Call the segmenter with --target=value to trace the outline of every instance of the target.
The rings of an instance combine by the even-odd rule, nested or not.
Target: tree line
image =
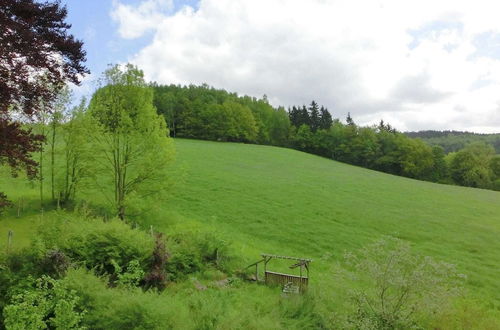
[[[243,142],[284,146],[288,143],[291,125],[286,111],[283,107],[275,108],[270,105],[266,97],[260,99],[247,96],[240,97],[236,94],[212,88],[205,84],[200,86],[191,85],[187,86],[151,84],[155,91],[154,103],[159,113],[165,116],[172,137],[181,137],[221,141]]]
[[[441,146],[428,144],[417,138],[412,138],[398,131],[389,124],[381,121],[378,125],[363,127],[356,124],[349,113],[346,118],[345,123],[333,118],[329,110],[313,100],[309,105],[293,106],[286,111],[283,107],[274,108],[267,102],[267,97],[259,98],[241,96],[211,87],[205,84],[200,86],[160,85],[152,83],[155,92],[154,103],[159,113],[165,116],[172,136],[220,141],[244,142],[288,147],[355,165],[392,174],[428,181],[500,190],[500,173],[498,169],[498,156],[490,145],[479,141],[466,146],[455,153],[446,153]]]
[[[487,134],[457,131],[438,131],[426,130],[428,131],[410,132],[405,132],[405,135],[414,138],[419,138],[432,145],[438,145],[444,148],[446,153],[455,152],[460,150],[473,143],[482,142],[493,146],[496,153],[500,153],[500,133],[494,134]]]

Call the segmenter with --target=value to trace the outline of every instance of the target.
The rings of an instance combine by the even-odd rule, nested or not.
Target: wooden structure
[[[259,270],[258,268],[259,264],[263,263],[264,269],[264,282],[269,285],[278,285],[282,287],[284,292],[304,292],[308,286],[309,276],[309,263],[313,261],[310,259],[273,255],[267,254],[261,254],[262,259],[248,266],[247,268],[255,266],[255,279],[259,282]],[[267,264],[273,259],[284,259],[298,261],[289,267],[291,269],[299,268],[299,275],[294,275],[270,271],[267,268]]]

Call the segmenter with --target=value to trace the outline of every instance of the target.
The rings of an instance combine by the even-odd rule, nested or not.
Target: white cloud
[[[98,85],[98,82],[95,74],[91,73],[92,74],[87,74],[83,76],[81,80],[80,85],[70,84],[69,85],[71,91],[73,100],[72,101],[73,105],[77,105],[82,98],[89,98],[96,89]]]
[[[140,37],[148,30],[154,30],[161,21],[166,18],[165,14],[173,9],[173,0],[148,0],[144,1],[137,7],[123,4],[116,0],[114,0],[111,15],[112,19],[118,23],[119,27],[118,31],[121,37],[128,39],[132,39]]]
[[[314,99],[328,107],[335,117],[343,118],[349,111],[357,122],[364,124],[376,122],[382,118],[402,130],[429,129],[466,129],[480,131],[500,131],[500,53],[482,52],[476,41],[481,34],[500,35],[500,21],[497,17],[500,5],[493,1],[427,0],[416,1],[388,0],[369,1],[355,0],[311,0],[307,1],[281,0],[268,1],[260,0],[201,0],[197,9],[185,7],[169,15],[154,8],[172,8],[170,1],[148,0],[135,7],[115,2],[112,17],[119,22],[119,33],[125,38],[139,37],[147,30],[154,30],[152,42],[129,59],[144,70],[147,78],[163,83],[206,83],[232,91],[257,96],[267,94],[272,104],[285,106],[307,103]]]

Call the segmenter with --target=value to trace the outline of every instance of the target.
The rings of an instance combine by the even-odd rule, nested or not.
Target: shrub
[[[82,324],[91,329],[186,329],[193,329],[192,319],[186,305],[168,295],[151,292],[144,292],[138,288],[109,287],[104,279],[98,277],[84,269],[71,269],[64,280],[66,285],[77,293],[81,298],[80,302],[87,312],[83,317]]]
[[[230,254],[229,243],[218,235],[212,231],[192,230],[178,233],[168,238],[168,242],[171,252],[171,256],[167,263],[167,271],[171,280],[185,279],[185,275],[205,270],[212,267],[229,274],[233,271],[232,263],[236,262],[236,258]]]
[[[8,200],[6,195],[4,193],[0,192],[0,214],[1,214],[3,210],[11,206],[13,206],[12,205],[11,201]]]
[[[145,233],[137,229],[133,229],[128,225],[116,219],[105,222],[97,218],[85,217],[80,217],[61,212],[45,222],[38,231],[37,238],[31,248],[37,251],[44,258],[53,251],[58,251],[68,257],[76,264],[95,271],[99,275],[109,275],[112,282],[116,281],[121,273],[126,271],[132,261],[136,260],[143,270],[147,268],[153,249],[153,239]]]
[[[436,261],[429,257],[422,257],[411,253],[409,244],[397,239],[383,239],[366,247],[354,254],[346,254],[347,265],[356,271],[362,281],[358,284],[359,289],[352,292],[352,296],[356,313],[350,317],[348,323],[350,327],[365,329],[399,329],[416,327],[421,319],[447,309],[453,299],[459,295],[463,276],[458,273],[453,265]]]
[[[68,257],[61,251],[57,249],[47,251],[45,256],[40,262],[41,269],[43,273],[51,276],[55,278],[62,277],[65,273],[70,265],[70,261]]]
[[[81,320],[85,312],[78,307],[79,298],[74,290],[70,290],[64,283],[53,279],[47,276],[44,276],[37,280],[35,288],[31,290],[27,290],[20,294],[15,296],[10,304],[5,307],[3,312],[5,325],[6,329],[18,330],[43,329],[48,327],[59,329],[84,329],[81,325]]]
[[[159,233],[160,234],[156,234],[155,247],[153,253],[149,271],[144,278],[145,286],[146,289],[153,287],[159,290],[163,290],[165,287],[167,278],[165,268],[168,257],[166,250],[163,234]]]

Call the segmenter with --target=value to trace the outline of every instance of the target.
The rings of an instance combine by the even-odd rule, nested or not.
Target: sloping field
[[[312,258],[310,285],[322,288],[331,285],[335,288],[334,273],[337,261],[341,261],[345,251],[352,251],[385,235],[389,235],[409,241],[418,252],[457,265],[460,271],[468,276],[467,285],[471,294],[484,298],[500,309],[500,192],[422,182],[372,171],[289,149],[265,146],[176,139],[178,172],[183,173],[183,179],[178,178],[172,198],[142,220],[146,226],[169,233],[177,228],[184,230],[190,226],[206,226],[214,229],[230,241],[235,249],[249,264],[258,260],[260,253],[265,253]],[[8,229],[14,231],[14,247],[27,246],[37,226],[43,223],[43,216],[39,212],[38,187],[22,178],[12,179],[5,168],[1,176],[1,187],[16,205],[0,218],[0,248],[5,249]],[[88,200],[97,200],[100,195],[96,192],[84,197]],[[21,218],[17,217],[18,200],[22,200]],[[286,270],[289,264],[269,265]]]
[[[345,250],[352,250],[385,235],[398,237],[411,242],[417,251],[457,265],[460,271],[468,276],[467,285],[473,294],[491,298],[497,305],[500,301],[500,193],[491,191],[423,182],[385,174],[348,165],[289,149],[264,146],[176,139],[179,164],[185,171],[185,183],[177,187],[174,197],[165,206],[166,222],[196,221],[212,226],[235,241],[245,256],[257,260],[259,253],[286,254],[314,258],[311,277],[329,277],[332,264],[341,259]],[[167,223],[157,222],[155,226],[167,228]]]

